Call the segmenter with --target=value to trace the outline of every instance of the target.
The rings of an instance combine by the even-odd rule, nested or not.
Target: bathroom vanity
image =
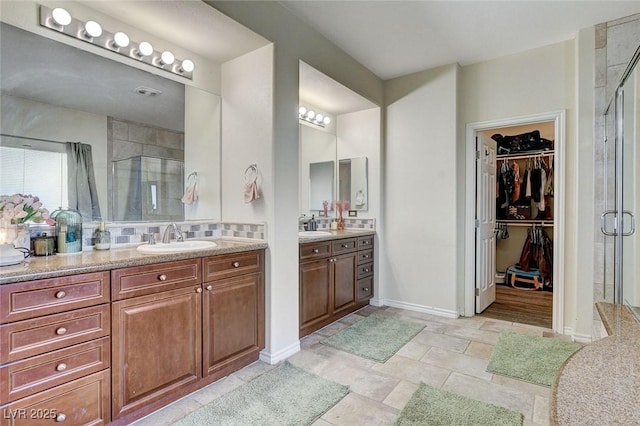
[[[241,242],[220,240],[216,248],[188,253],[146,256],[133,249],[121,249],[104,252],[86,252],[75,255],[33,259],[30,263],[0,271],[0,397],[1,425],[34,424],[57,422],[68,424],[126,424],[257,360],[264,343],[264,251],[266,243]]]
[[[374,266],[374,232],[340,231],[333,231],[330,236],[315,238],[301,238],[299,248],[299,337],[305,336],[367,305],[373,294]]]

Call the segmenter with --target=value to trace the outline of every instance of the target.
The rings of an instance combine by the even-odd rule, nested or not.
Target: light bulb
[[[172,65],[175,60],[175,56],[169,51],[163,51],[161,55],[161,60],[159,65],[164,66],[165,64],[168,65]]]
[[[321,123],[323,120],[324,116],[320,113],[317,113],[315,117],[315,121]]]
[[[114,34],[114,38],[112,43],[112,47],[117,48],[123,48],[128,46],[130,42],[130,40],[128,36],[123,32],[117,32]]]
[[[102,34],[102,28],[98,22],[94,21],[87,21],[85,24],[84,28],[84,32],[87,37],[94,37],[92,38],[100,37]]]
[[[327,125],[331,122],[331,118],[329,116],[325,116],[323,120],[323,122],[326,126]]]
[[[309,110],[306,115],[307,118],[311,120],[313,120],[315,116],[315,112],[313,110]]]
[[[302,105],[299,109],[299,114],[300,116],[304,116],[307,111],[307,109],[303,106]]]
[[[181,66],[181,70],[184,72],[191,72],[193,71],[195,67],[194,63],[190,60],[188,59],[186,59],[182,61]]]
[[[150,56],[153,52],[153,48],[151,44],[147,42],[142,42],[139,44],[138,51],[138,56],[142,57],[143,56]]]
[[[52,12],[52,18],[56,25],[61,26],[65,26],[70,24],[71,22],[71,16],[68,11],[62,8],[55,8]]]

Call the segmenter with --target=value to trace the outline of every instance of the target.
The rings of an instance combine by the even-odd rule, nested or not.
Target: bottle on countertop
[[[308,230],[311,231],[316,231],[317,229],[317,222],[315,219],[315,215],[312,214],[312,218],[309,220],[308,225]]]
[[[96,228],[95,241],[95,250],[109,250],[110,248],[111,238],[110,231],[107,231],[105,221],[99,223],[97,230]]]

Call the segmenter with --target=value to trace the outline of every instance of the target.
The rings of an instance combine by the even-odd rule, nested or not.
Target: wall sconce
[[[299,116],[298,114],[299,119],[324,128],[326,124],[327,125],[331,123],[331,119],[329,116],[318,113],[303,106],[300,106],[299,111]]]
[[[40,25],[91,44],[139,61],[189,79],[193,79],[193,72],[196,65],[189,59],[179,60],[169,51],[160,52],[155,50],[149,42],[143,41],[139,43],[132,42],[126,33],[120,31],[112,33],[103,29],[98,22],[91,20],[84,22],[72,17],[68,11],[62,8],[50,8],[40,4]]]

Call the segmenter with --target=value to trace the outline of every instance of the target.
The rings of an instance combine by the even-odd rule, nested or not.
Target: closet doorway
[[[492,318],[550,328],[559,333],[563,333],[563,263],[564,185],[564,111],[472,124],[467,125],[467,170],[472,171],[467,178],[467,223],[471,224],[466,240],[465,316],[480,314]]]

